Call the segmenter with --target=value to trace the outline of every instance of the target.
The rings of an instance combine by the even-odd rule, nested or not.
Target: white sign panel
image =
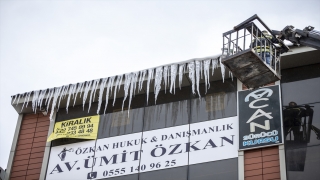
[[[60,146],[52,147],[51,150],[48,168],[47,169],[47,173],[46,180],[71,179],[87,179],[87,175],[91,172],[94,154],[95,146],[95,140],[91,140],[93,141],[88,141]]]
[[[107,138],[59,146],[51,148],[50,158],[47,173],[46,180],[67,179],[85,180],[88,179],[103,179],[132,174],[176,167],[213,161],[238,157],[238,117],[223,118],[225,119],[214,120],[191,124],[142,132]]]
[[[206,162],[215,161],[232,158],[238,157],[238,117],[231,117],[227,118],[216,120],[207,121],[193,124],[190,124],[190,132],[191,134],[190,139],[190,143],[189,164],[196,164]]]
[[[188,165],[188,151],[186,150],[186,146],[189,142],[188,133],[189,129],[189,125],[183,125],[179,126],[161,129],[143,132],[143,138],[147,140],[147,143],[142,144],[142,149],[143,151],[141,159],[140,168],[140,172],[144,172],[163,169],[176,167],[181,166]]]
[[[96,148],[97,150],[95,154],[96,159],[96,163],[94,166],[92,174],[92,178],[98,179],[107,178],[118,176],[128,175],[129,174],[138,173],[138,169],[141,153],[142,133],[136,133],[114,137],[101,139],[97,140]]]

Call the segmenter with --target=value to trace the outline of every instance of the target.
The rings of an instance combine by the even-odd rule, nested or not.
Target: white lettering
[[[253,122],[250,123],[250,132],[255,132],[255,127],[258,127],[265,130],[270,130],[270,121],[269,120],[265,120],[265,125],[264,126],[260,124]]]
[[[266,98],[260,98],[262,99],[257,99],[253,101],[249,104],[249,107],[253,109],[262,108],[269,106],[268,104],[263,105],[259,106],[255,106],[254,104],[259,101],[264,100],[262,101],[267,101],[270,99]]]
[[[266,112],[260,109],[257,109],[257,110],[250,118],[246,123],[249,123],[257,118],[264,116],[265,116],[269,119],[273,119],[274,118],[270,115],[273,113],[270,112],[266,113]]]
[[[266,93],[268,98],[269,97],[273,94],[273,91],[271,89],[261,88],[263,89],[259,89],[257,90],[252,92],[245,97],[245,102],[248,102],[250,97],[253,97],[255,99],[259,99],[265,95]],[[262,90],[262,93],[258,94],[257,93],[257,92],[261,92]]]

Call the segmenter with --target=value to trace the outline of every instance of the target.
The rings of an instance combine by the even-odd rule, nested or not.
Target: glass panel
[[[145,108],[144,125],[144,131],[162,128],[188,124],[190,115],[190,87],[185,87],[180,90],[176,89],[177,94],[175,95],[171,94],[168,92],[161,91],[157,99],[157,104],[155,105],[154,93],[150,93],[149,98],[150,96],[149,103],[151,105]]]
[[[183,167],[174,168],[162,170],[154,171],[143,173],[140,174],[139,180],[187,180],[187,166],[183,166]]]
[[[191,123],[199,122],[204,121],[223,118],[237,115],[237,95],[236,97],[237,89],[236,80],[226,79],[224,83],[221,81],[214,81],[210,82],[210,87],[205,94],[205,84],[200,84],[200,90],[201,98],[195,97],[191,100]]]
[[[105,115],[101,115],[100,120],[98,135],[98,139],[103,138],[116,136],[133,133],[142,131],[143,121],[143,114],[144,108],[140,108],[136,109],[131,109],[128,114],[128,110],[122,112],[121,109],[117,112],[110,113]]]
[[[316,146],[309,147],[295,148],[293,149],[286,147],[286,158],[287,174],[288,180],[318,180],[320,176],[320,170],[319,172],[320,162],[320,146],[318,145]]]
[[[287,107],[283,112],[283,117],[284,123],[283,122],[284,129],[285,141],[287,148],[296,148],[309,146],[320,145],[320,103],[313,104],[309,104],[311,108],[301,107],[291,107],[293,108]]]
[[[320,63],[318,64],[316,64],[305,66],[294,68],[293,68],[282,70],[281,83],[285,83],[290,82],[302,80],[316,78],[316,77],[320,77],[320,73],[319,68],[320,70]]]
[[[234,158],[232,159],[224,160],[205,163],[193,165],[189,166],[189,180],[223,180],[227,179],[230,180],[234,180],[238,179],[238,158]]]
[[[113,107],[113,100],[108,101],[108,106],[106,110],[107,114],[101,115],[100,119],[98,135],[98,139],[103,138],[116,136],[133,133],[142,131],[143,123],[144,108],[145,96],[143,95],[138,95],[134,97],[133,96],[131,106],[128,113],[128,100],[125,101],[123,110],[122,112],[122,108],[123,98],[116,99],[115,105]]]
[[[133,175],[122,176],[118,177],[110,178],[100,179],[103,180],[138,180],[138,174],[135,174]]]
[[[286,156],[287,176],[289,180],[301,180],[308,179],[312,180],[319,179],[320,175],[320,112],[320,81],[318,68],[320,64],[310,66],[306,66],[283,71],[283,76],[288,76],[281,81],[286,83],[281,83],[282,91],[283,109],[283,114]]]
[[[73,119],[83,117],[97,115],[97,111],[98,103],[92,103],[91,106],[89,113],[88,110],[89,105],[85,103],[84,109],[82,105],[78,105],[74,107],[72,107],[72,105],[69,106],[68,111],[67,113],[66,108],[60,108],[58,112],[57,113],[56,118],[56,122],[60,122],[61,121]],[[74,102],[70,100],[70,104],[72,104]]]
[[[93,141],[91,140],[82,139],[68,138],[63,138],[59,139],[53,140],[51,146],[53,147],[62,145],[75,143],[80,142],[89,141]]]
[[[294,102],[298,104],[299,105],[316,102],[320,102],[320,78],[312,78],[314,79],[310,79],[281,84],[282,92],[283,105],[286,106],[290,103],[288,102]]]

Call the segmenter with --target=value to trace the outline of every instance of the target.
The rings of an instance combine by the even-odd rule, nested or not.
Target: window
[[[155,171],[140,173],[139,180],[187,180],[187,171],[188,167],[186,166],[182,166],[184,167],[180,167],[168,169]]]
[[[205,93],[205,84],[200,84],[199,88],[201,97],[197,95],[191,99],[191,123],[193,123],[210,120],[223,118],[237,115],[237,95],[236,97],[237,90],[236,79],[232,80],[227,78],[224,83],[221,81],[214,81],[210,82],[210,88]]]
[[[189,123],[190,111],[190,99],[189,101],[191,90],[190,92],[190,87],[184,87],[180,90],[176,90],[177,94],[175,95],[168,92],[160,91],[155,105],[155,98],[153,92],[149,94],[149,106],[145,108],[144,127],[144,131],[152,130],[156,129],[169,127],[187,124]]]
[[[287,174],[288,180],[319,179],[320,175],[320,134],[319,136],[320,128],[320,83],[319,64],[315,65],[307,66],[285,70],[282,73],[284,78],[283,78],[281,86],[282,92],[283,118],[285,141]]]
[[[226,180],[224,179],[233,180],[238,179],[238,158],[232,158],[234,159],[230,159],[224,160],[211,162],[192,165],[189,166],[189,176],[188,180]]]
[[[143,121],[145,95],[136,95],[132,100],[130,110],[128,110],[128,103],[127,105],[128,99],[125,103],[124,109],[122,112],[122,104],[123,98],[117,99],[113,107],[113,100],[110,100],[108,104],[107,111],[105,115],[101,115],[99,125],[98,135],[98,139],[116,136],[133,133],[140,132],[142,131]]]

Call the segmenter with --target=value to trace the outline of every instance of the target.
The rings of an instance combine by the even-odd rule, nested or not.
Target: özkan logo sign
[[[96,141],[70,144],[67,146],[53,147],[51,153],[60,153],[59,159],[55,156],[50,156],[47,176],[47,180],[64,179],[103,179],[126,175],[171,168],[187,165],[238,157],[238,120],[236,116],[222,119],[215,120],[160,129],[101,139]]]
[[[282,143],[282,134],[281,123],[282,121],[280,105],[279,86],[272,86],[270,87],[258,89],[254,91],[243,91],[239,92],[239,102],[239,138],[240,142],[239,145],[239,149],[244,149],[257,147],[275,144]]]

